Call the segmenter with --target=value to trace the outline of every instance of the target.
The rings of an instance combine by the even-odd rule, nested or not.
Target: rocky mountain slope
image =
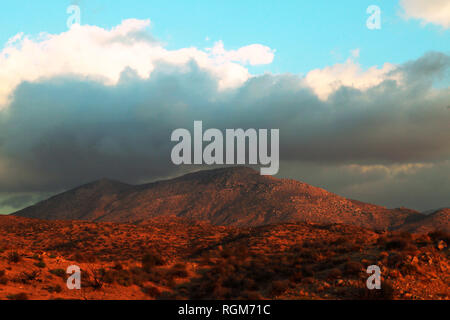
[[[345,198],[322,189],[295,180],[274,178],[269,176],[262,176],[257,172],[247,167],[233,167],[195,172],[173,179],[135,186],[104,179],[70,190],[15,213],[17,216],[55,220],[79,220],[138,223],[154,217],[171,215],[209,222],[216,225],[255,226],[294,221],[304,221],[316,223],[342,223],[377,229],[398,229],[407,224],[410,231],[418,227],[425,216],[416,211],[404,208],[392,209]],[[448,218],[446,224],[440,224],[441,228],[449,229]],[[444,219],[448,216],[448,212],[444,212]]]

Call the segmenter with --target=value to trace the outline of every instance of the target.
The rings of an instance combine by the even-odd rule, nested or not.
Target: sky
[[[175,167],[170,162],[170,131],[179,127],[191,127],[193,120],[203,120],[207,126],[220,128],[251,127],[280,128],[281,160],[279,176],[298,179],[348,197],[392,207],[405,206],[420,210],[450,206],[450,110],[450,4],[447,0],[351,1],[109,1],[102,0],[56,1],[18,1],[3,3],[0,18],[0,213],[9,213],[61,191],[105,176],[133,183],[140,183],[174,176],[193,169]],[[367,24],[373,14],[366,11],[373,4],[380,9],[380,28],[370,29]],[[80,25],[67,26],[75,11],[67,11],[71,5],[80,9]]]

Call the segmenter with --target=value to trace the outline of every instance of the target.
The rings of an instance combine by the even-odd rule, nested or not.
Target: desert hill
[[[81,220],[128,223],[138,223],[154,217],[173,215],[190,219],[205,221],[217,225],[240,226],[257,226],[284,222],[303,221],[318,223],[342,223],[375,229],[394,229],[402,227],[404,224],[421,220],[425,216],[416,211],[404,208],[392,209],[345,198],[322,189],[296,180],[280,179],[268,176],[261,176],[258,172],[246,167],[233,167],[195,172],[173,179],[135,186],[105,179],[70,190],[15,213],[18,216],[54,220]]]
[[[449,232],[450,230],[450,208],[442,208],[444,209],[439,209],[427,215],[415,220],[405,223],[400,229],[410,232],[423,233],[428,232],[431,230],[443,230]]]

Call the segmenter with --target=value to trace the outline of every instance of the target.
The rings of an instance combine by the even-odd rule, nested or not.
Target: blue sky
[[[16,0],[3,3],[0,15],[0,43],[5,44],[7,40],[19,32],[23,32],[27,35],[37,35],[41,32],[56,34],[66,30],[67,8],[70,4],[78,4],[81,10],[81,24],[96,25],[105,28],[111,28],[127,18],[150,19],[152,23],[152,33],[170,49],[194,46],[200,48],[211,47],[214,42],[222,39],[227,49],[236,49],[251,43],[259,43],[276,50],[275,60],[269,65],[250,67],[251,73],[261,73],[265,71],[276,73],[305,73],[310,70],[345,61],[349,56],[352,49],[360,48],[359,61],[363,67],[379,66],[386,62],[397,64],[416,58],[428,51],[449,52],[449,31],[440,26],[431,24],[423,26],[419,20],[402,18],[403,10],[398,2],[390,0],[376,1],[347,0],[343,1],[253,1],[148,1],[144,0],[128,1],[119,0],[39,1]],[[381,8],[381,30],[369,30],[366,26],[366,21],[369,16],[366,12],[366,8],[374,3]]]

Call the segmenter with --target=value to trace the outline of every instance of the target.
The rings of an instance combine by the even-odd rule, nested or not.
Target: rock
[[[442,240],[440,240],[437,245],[437,249],[440,250],[444,250],[447,246],[446,242]]]
[[[411,260],[411,264],[416,264],[420,261],[419,260],[417,256],[414,256]]]

